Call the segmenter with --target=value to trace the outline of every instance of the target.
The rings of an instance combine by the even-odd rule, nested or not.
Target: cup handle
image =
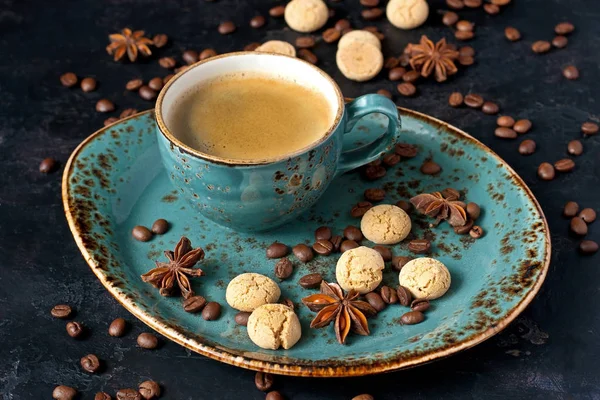
[[[346,105],[345,111],[348,115],[344,129],[344,135],[348,134],[362,117],[372,113],[380,113],[385,115],[389,118],[389,122],[386,133],[373,142],[365,146],[352,148],[343,148],[341,157],[336,172],[337,176],[375,160],[389,150],[394,142],[398,131],[401,127],[400,117],[396,105],[389,98],[376,94],[368,94],[357,98]]]

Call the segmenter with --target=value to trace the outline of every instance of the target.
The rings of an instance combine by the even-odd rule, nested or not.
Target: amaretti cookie
[[[226,290],[226,301],[231,307],[240,311],[250,312],[254,310],[258,307],[270,303],[276,303],[281,295],[280,289],[276,282],[266,276],[255,273],[245,273],[239,275],[230,281]]]
[[[399,275],[399,283],[410,291],[414,298],[436,299],[444,295],[450,287],[451,281],[450,273],[445,265],[436,259],[424,257],[412,260],[405,264]]]
[[[350,250],[345,251],[339,259],[336,266],[336,278],[339,285],[346,291],[354,290],[362,294],[370,292],[376,288],[382,282],[382,271],[385,265],[381,254],[375,250],[365,246],[361,246]]]
[[[250,338],[255,344],[261,348],[275,350],[281,347],[288,349],[295,345],[301,337],[301,326],[297,316],[292,309],[282,304],[265,304],[254,310],[248,319],[247,327],[247,331]]]
[[[363,216],[361,222],[361,230],[364,236],[369,240],[377,244],[394,244],[398,243],[407,237],[410,232],[412,224],[410,218],[407,213],[397,206],[393,205],[382,204],[371,208]]]

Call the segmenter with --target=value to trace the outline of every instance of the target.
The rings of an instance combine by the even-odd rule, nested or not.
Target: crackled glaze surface
[[[547,272],[550,252],[547,224],[536,201],[518,176],[491,151],[469,136],[436,120],[408,110],[401,110],[403,125],[400,140],[418,145],[420,152],[416,158],[404,160],[389,170],[385,178],[376,182],[366,182],[357,171],[336,178],[324,195],[310,211],[280,229],[268,233],[242,234],[224,229],[197,214],[170,184],[160,161],[152,113],[147,112],[108,127],[94,134],[75,151],[65,171],[63,182],[63,198],[68,220],[76,240],[91,268],[108,290],[130,311],[147,324],[171,339],[197,352],[234,365],[283,374],[310,376],[343,376],[369,374],[412,366],[446,356],[479,343],[505,327],[531,300],[541,285]],[[280,285],[283,295],[296,303],[303,330],[302,340],[288,351],[269,351],[256,348],[233,319],[235,312],[225,304],[225,288],[230,279],[242,272],[258,272],[273,277],[274,260],[266,260],[265,248],[276,239],[291,246],[301,242],[312,243],[314,228],[327,224],[339,235],[348,224],[358,225],[360,221],[350,217],[349,211],[368,187],[384,187],[387,191],[386,202],[393,203],[421,192],[440,190],[449,186],[464,191],[468,200],[477,202],[484,209],[478,222],[487,234],[476,242],[467,236],[457,236],[445,223],[431,230],[427,219],[413,214],[413,229],[409,238],[430,238],[433,243],[431,256],[439,259],[447,265],[452,275],[453,285],[444,297],[435,301],[424,322],[413,326],[401,326],[398,321],[405,308],[392,305],[370,321],[371,337],[351,335],[346,346],[337,345],[332,328],[312,331],[308,326],[314,314],[300,304],[300,299],[313,291],[303,289],[296,283],[300,277],[310,272],[320,272],[328,280],[334,280],[337,255],[316,258],[305,266],[295,262],[295,273]],[[153,266],[153,260],[161,259],[163,250],[172,248],[182,234],[189,237],[194,246],[203,246],[207,256],[201,267],[207,275],[192,282],[195,291],[225,306],[219,321],[206,322],[199,316],[184,312],[179,299],[162,297],[138,277]],[[136,224],[151,225],[156,218],[165,218],[173,224],[169,232],[146,243],[131,240],[130,230]],[[351,140],[360,141],[360,135],[382,129],[381,119],[369,117],[359,123]],[[444,168],[437,177],[422,175],[418,168],[426,158],[432,158]],[[384,284],[397,285],[397,274],[387,267],[384,273]],[[405,242],[392,247],[395,255],[409,255]]]

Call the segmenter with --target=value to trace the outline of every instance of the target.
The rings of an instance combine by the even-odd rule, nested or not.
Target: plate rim
[[[134,118],[139,118],[154,111],[150,109],[119,120],[96,131],[81,142],[70,155],[63,172],[61,194],[65,214],[70,230],[79,249],[89,267],[107,290],[121,305],[138,319],[162,335],[184,347],[207,357],[227,364],[252,370],[284,375],[307,377],[347,377],[368,375],[410,368],[444,358],[470,348],[490,338],[504,329],[528,306],[538,293],[549,271],[552,249],[549,226],[542,208],[531,190],[514,169],[491,149],[474,137],[454,126],[436,118],[420,112],[397,106],[400,114],[407,114],[413,117],[451,131],[476,145],[504,166],[512,176],[516,184],[522,188],[541,216],[544,228],[544,238],[546,249],[540,274],[525,296],[495,325],[449,347],[433,351],[430,353],[405,359],[396,359],[374,364],[358,364],[354,366],[301,366],[254,359],[229,353],[226,349],[218,349],[212,346],[195,341],[191,343],[173,328],[165,325],[138,307],[136,303],[120,293],[107,281],[104,271],[98,268],[86,247],[75,222],[75,217],[70,210],[69,197],[69,180],[76,160],[80,152],[97,137],[102,135],[113,126]]]

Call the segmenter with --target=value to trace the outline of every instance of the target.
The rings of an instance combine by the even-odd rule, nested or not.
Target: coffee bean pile
[[[585,237],[588,233],[588,228],[590,224],[596,220],[597,213],[591,208],[585,208],[580,210],[579,204],[574,201],[568,201],[563,208],[563,216],[570,219],[570,229],[572,233],[578,237]],[[598,243],[591,240],[582,240],[579,245],[580,252],[585,255],[590,255],[596,253],[598,250]]]

